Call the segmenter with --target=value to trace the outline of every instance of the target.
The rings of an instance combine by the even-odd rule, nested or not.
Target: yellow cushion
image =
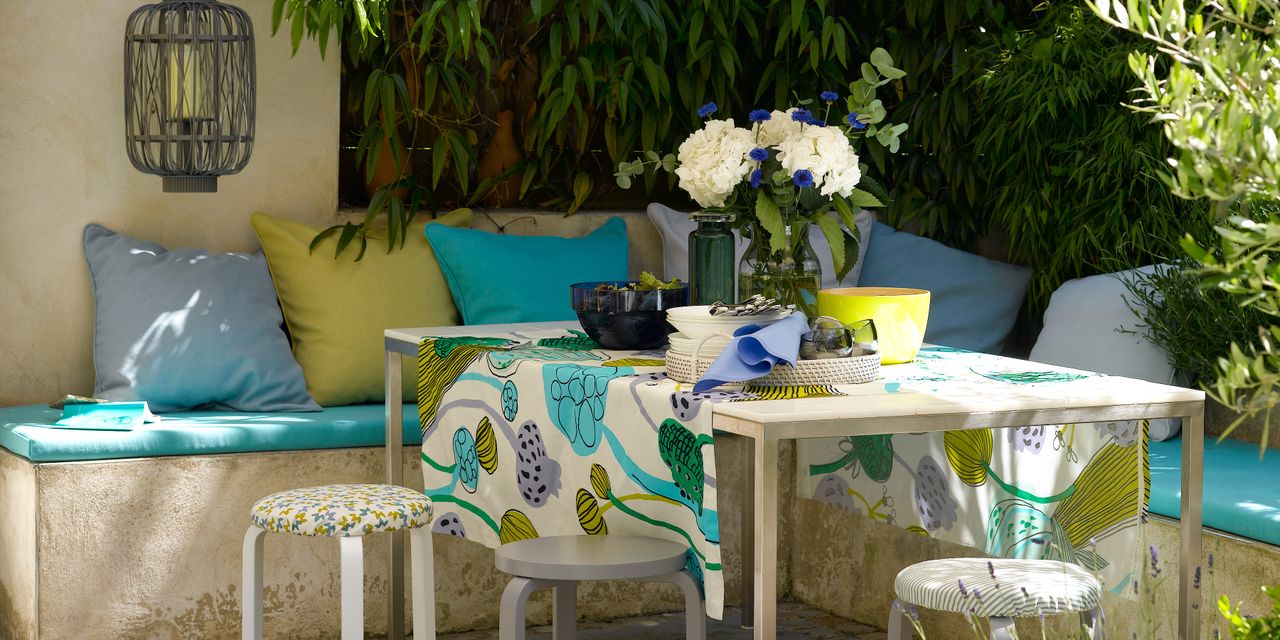
[[[261,242],[293,344],[293,352],[305,375],[308,391],[318,404],[330,406],[384,401],[384,329],[459,324],[459,316],[435,256],[423,234],[427,223],[470,227],[473,212],[461,209],[432,220],[422,220],[410,226],[404,246],[387,254],[384,236],[371,231],[367,250],[360,261],[355,261],[356,250],[349,248],[335,260],[336,234],[331,234],[310,253],[309,245],[322,228],[257,213],[250,220]],[[405,358],[404,399],[413,400],[416,396],[413,358]]]

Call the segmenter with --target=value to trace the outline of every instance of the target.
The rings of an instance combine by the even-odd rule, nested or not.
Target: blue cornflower
[[[796,185],[802,188],[812,187],[814,184],[814,180],[812,172],[808,170],[802,169],[793,173],[792,180]]]
[[[749,181],[751,189],[758,189],[762,181],[763,177],[762,170],[757,168],[751,172]]]
[[[811,116],[806,122],[806,124],[819,127],[824,127],[828,124],[823,120],[816,117]]]
[[[748,119],[752,122],[758,122],[769,121],[771,118],[771,113],[764,109],[755,109],[748,113]]]
[[[805,123],[809,122],[812,118],[811,112],[808,109],[798,108],[791,112],[791,119],[798,122]]]
[[[708,102],[700,107],[697,112],[698,116],[701,118],[706,118],[717,111],[718,107],[715,102]]]
[[[768,159],[768,152],[766,149],[757,147],[751,150],[749,154],[750,159],[758,162],[762,162]]]
[[[824,101],[831,102],[837,100],[839,96],[837,93],[830,91],[824,91],[820,93],[820,98]]]
[[[850,112],[846,118],[847,122],[855,129],[861,130],[866,128],[866,124],[858,119],[859,114],[855,112]]]

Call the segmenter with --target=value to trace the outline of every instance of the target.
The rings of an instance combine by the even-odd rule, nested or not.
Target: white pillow
[[[1030,354],[1030,359],[1034,361],[1143,380],[1163,384],[1174,384],[1174,368],[1166,352],[1140,335],[1120,330],[1139,331],[1140,321],[1126,303],[1128,291],[1124,282],[1138,273],[1151,273],[1154,268],[1149,266],[1129,271],[1087,277],[1066,282],[1053,293],[1044,317],[1044,326]],[[1181,419],[1151,419],[1149,430],[1151,441],[1168,440],[1180,431]],[[1141,309],[1135,301],[1130,300],[1136,309]]]
[[[674,210],[662,204],[652,203],[647,208],[648,215],[659,231],[663,243],[664,265],[664,279],[678,278],[688,280],[688,238],[690,233],[696,229],[696,223],[690,219],[690,214]],[[843,279],[837,281],[828,243],[821,230],[814,225],[809,228],[809,239],[821,265],[822,277],[821,288],[851,287],[856,285],[869,244],[873,217],[869,211],[861,211],[855,219],[861,240],[859,253],[854,266]],[[736,242],[734,267],[735,271],[749,243],[735,233]]]

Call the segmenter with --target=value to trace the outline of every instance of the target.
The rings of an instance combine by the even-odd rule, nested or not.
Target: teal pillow
[[[201,406],[247,412],[320,411],[308,393],[302,371],[292,355],[266,261],[262,254],[214,253],[196,249],[167,250],[158,245],[117,234],[93,223],[84,228],[83,243],[95,297],[94,357],[96,397],[119,401],[148,401],[151,410],[162,413]]]
[[[877,221],[872,227],[871,239],[858,282],[859,286],[924,288],[932,293],[925,338],[930,343],[988,353],[999,353],[1014,323],[1025,296],[1031,273],[1027,268],[996,261],[948,247],[935,241],[896,230]]]
[[[620,217],[613,217],[589,235],[578,238],[547,236],[518,236],[440,225],[426,225],[426,236],[437,258],[464,325],[568,320],[577,319],[570,302],[570,285],[578,282],[628,279],[628,241],[625,223]]]

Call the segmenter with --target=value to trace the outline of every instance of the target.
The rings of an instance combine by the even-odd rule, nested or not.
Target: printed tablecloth
[[[1149,499],[1146,421],[1115,422],[966,430],[927,434],[875,435],[802,441],[798,451],[801,495],[927,535],[983,549],[995,557],[1060,559],[1080,564],[1094,572],[1111,592],[1131,594],[1142,567],[1138,525]],[[923,392],[940,396],[998,397],[1020,394],[1064,394],[1108,384],[1108,376],[1044,367],[1044,371],[1033,370],[1038,365],[943,347],[925,347],[913,363],[882,368],[882,379],[872,383],[891,393]],[[1007,370],[1012,362],[1026,368]]]
[[[422,455],[426,492],[435,502],[434,532],[463,536],[490,546],[543,535],[626,533],[667,538],[689,545],[687,568],[703,580],[709,616],[722,617],[723,585],[711,416],[705,402],[733,394],[694,394],[666,379],[661,352],[604,351],[585,336],[543,332],[502,338],[427,338],[420,343],[418,373],[419,409],[424,435]]]

